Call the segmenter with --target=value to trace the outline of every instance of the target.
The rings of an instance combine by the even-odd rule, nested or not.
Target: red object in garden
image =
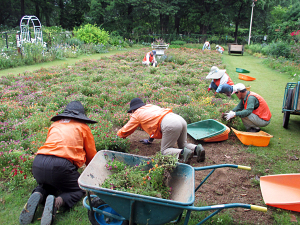
[[[239,78],[238,76],[239,79],[247,81],[251,81],[256,80],[256,78],[243,74],[239,73]]]
[[[228,136],[230,132],[230,128],[225,125],[223,126],[226,126],[226,130],[222,133],[218,135],[208,138],[203,139],[205,143],[206,142],[216,142],[228,140]]]
[[[260,185],[262,194],[265,204],[271,206],[284,209],[289,210],[300,212],[300,174],[281,174],[277,175],[273,175],[265,176],[260,177]]]

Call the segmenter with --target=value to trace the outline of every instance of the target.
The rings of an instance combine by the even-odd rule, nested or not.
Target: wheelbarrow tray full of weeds
[[[195,197],[195,193],[208,178],[217,168],[226,167],[238,168],[248,170],[252,169],[250,167],[228,164],[224,164],[201,167],[191,167],[190,165],[179,163],[171,174],[171,178],[168,185],[173,188],[170,199],[165,199],[126,192],[100,187],[105,180],[112,172],[106,169],[105,165],[112,159],[121,161],[125,163],[129,166],[133,166],[141,163],[147,161],[151,162],[151,158],[142,156],[113,151],[107,150],[102,150],[97,153],[93,159],[80,176],[78,180],[79,185],[83,190],[87,191],[87,196],[83,199],[83,204],[88,210],[89,218],[92,224],[137,224],[158,225],[170,222],[178,222],[182,217],[182,213],[187,209],[184,224],[187,225],[188,223],[191,211],[214,211],[209,215],[197,224],[201,224],[222,210],[228,208],[234,208],[238,207],[260,211],[268,211],[265,207],[239,203],[224,204],[198,207],[194,206]],[[206,170],[212,170],[201,183],[195,189],[195,171]],[[101,199],[102,204],[98,205],[93,204],[93,199]],[[150,162],[149,168],[153,167]]]

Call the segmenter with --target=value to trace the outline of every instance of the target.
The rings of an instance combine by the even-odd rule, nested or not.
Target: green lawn
[[[299,143],[298,139],[300,134],[300,117],[296,115],[291,115],[289,123],[288,130],[282,127],[283,119],[282,106],[285,87],[287,82],[293,82],[288,75],[273,70],[262,64],[263,59],[254,57],[246,53],[244,56],[238,55],[229,55],[224,51],[223,62],[226,64],[228,73],[235,83],[243,83],[247,86],[251,86],[251,90],[261,95],[266,101],[272,114],[271,122],[267,127],[263,128],[264,131],[274,136],[270,141],[269,147],[251,147],[250,150],[254,152],[257,156],[259,171],[263,173],[265,169],[270,169],[270,174],[298,173],[299,169],[298,161],[291,161],[288,157],[295,155],[299,158]],[[248,75],[257,78],[253,81],[244,81],[239,79],[235,68],[241,68],[251,71]]]

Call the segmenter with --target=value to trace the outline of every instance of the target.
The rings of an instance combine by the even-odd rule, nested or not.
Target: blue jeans
[[[232,90],[233,92],[233,88],[232,86],[228,84],[224,84],[219,92],[220,93],[224,93],[228,96],[231,96]],[[211,84],[211,88],[215,90],[217,90],[218,87],[212,80]]]

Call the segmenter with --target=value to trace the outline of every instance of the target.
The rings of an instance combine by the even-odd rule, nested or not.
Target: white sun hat
[[[245,90],[246,88],[244,84],[240,83],[233,85],[233,93],[235,93],[239,91]]]
[[[226,70],[221,70],[217,67],[216,66],[212,66],[210,71],[208,75],[207,74],[206,79],[218,79],[220,78],[225,74]]]

